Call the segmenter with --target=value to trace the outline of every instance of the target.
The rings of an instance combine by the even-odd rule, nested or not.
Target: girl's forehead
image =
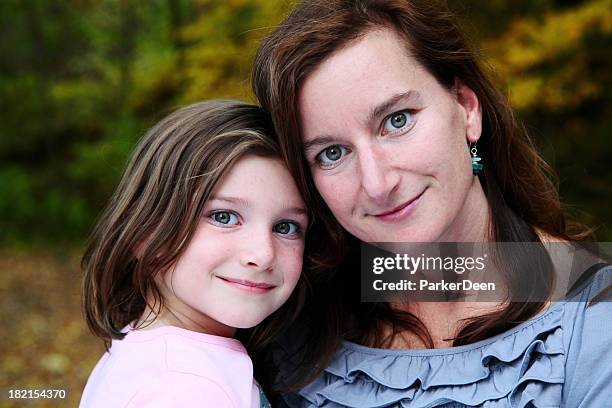
[[[305,207],[295,182],[286,166],[280,158],[247,155],[239,159],[228,171],[217,186],[210,199],[221,200],[235,203],[244,207],[265,206],[270,206],[277,202],[285,202],[297,207]]]

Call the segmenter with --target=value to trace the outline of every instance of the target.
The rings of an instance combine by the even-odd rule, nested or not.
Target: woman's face
[[[483,238],[487,216],[486,198],[476,177],[472,175],[469,144],[477,141],[481,132],[481,114],[477,98],[471,90],[459,82],[453,91],[442,87],[431,74],[412,58],[402,40],[393,31],[383,29],[370,32],[331,55],[305,81],[298,99],[304,148],[317,188],[336,218],[345,229],[362,241],[382,242],[478,241]]]

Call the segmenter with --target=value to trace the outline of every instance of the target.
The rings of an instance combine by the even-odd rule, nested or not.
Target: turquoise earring
[[[471,158],[473,175],[477,175],[481,173],[483,169],[483,165],[481,162],[482,159],[478,155],[477,149],[475,143],[473,146],[470,144],[471,147],[470,152],[472,156]]]

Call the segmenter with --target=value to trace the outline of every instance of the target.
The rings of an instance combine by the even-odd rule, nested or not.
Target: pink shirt
[[[235,339],[204,334],[170,326],[147,330],[130,331],[123,340],[113,340],[111,348],[98,362],[89,378],[81,399],[80,408],[150,407],[222,407],[251,408],[260,406],[258,385],[254,382],[252,363],[242,343]]]

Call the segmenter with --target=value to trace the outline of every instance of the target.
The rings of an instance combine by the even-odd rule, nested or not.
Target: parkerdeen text
[[[495,291],[496,286],[494,282],[480,283],[465,279],[457,282],[448,282],[444,280],[438,281],[431,281],[422,279],[417,282],[404,279],[396,282],[385,282],[381,280],[377,280],[373,281],[373,289],[377,291],[455,291]]]

